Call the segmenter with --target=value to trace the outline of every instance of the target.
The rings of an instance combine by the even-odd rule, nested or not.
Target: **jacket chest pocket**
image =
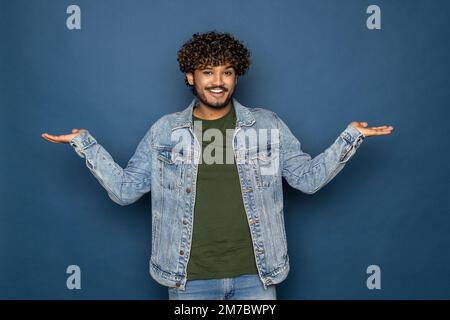
[[[258,188],[266,188],[273,187],[279,177],[279,152],[278,145],[270,145],[267,149],[259,151],[251,155],[250,156],[250,163],[254,172],[255,180],[256,184]]]
[[[157,149],[158,171],[159,177],[159,181],[162,187],[166,189],[173,190],[178,188],[181,186],[184,172],[183,163],[181,160],[182,156],[183,156],[182,151],[174,151],[174,148],[171,146],[158,146]]]

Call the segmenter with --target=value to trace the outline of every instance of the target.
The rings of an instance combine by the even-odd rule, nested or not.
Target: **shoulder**
[[[247,107],[247,109],[251,114],[254,118],[258,126],[267,127],[278,127],[279,122],[279,118],[278,115],[274,111],[267,108],[259,107]]]
[[[155,122],[153,124],[151,127],[152,130],[166,129],[175,123],[178,118],[179,118],[183,111],[176,111],[178,112],[174,112],[166,114],[161,117]]]
[[[269,109],[261,107],[247,107],[248,110],[256,117],[262,117],[273,118],[277,117],[276,113],[273,111]]]

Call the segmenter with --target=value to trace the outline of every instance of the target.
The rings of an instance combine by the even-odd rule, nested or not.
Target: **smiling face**
[[[229,64],[217,66],[208,66],[203,69],[198,69],[191,73],[185,74],[190,85],[194,87],[194,92],[202,104],[208,107],[219,109],[226,107],[230,102],[232,98],[237,79],[236,73],[233,67]]]

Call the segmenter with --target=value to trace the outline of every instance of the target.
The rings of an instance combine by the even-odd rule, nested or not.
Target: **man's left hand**
[[[372,136],[386,135],[391,133],[394,127],[390,126],[386,126],[388,125],[373,127],[368,127],[368,123],[366,122],[357,122],[355,121],[350,123],[352,126],[362,133],[365,137]]]

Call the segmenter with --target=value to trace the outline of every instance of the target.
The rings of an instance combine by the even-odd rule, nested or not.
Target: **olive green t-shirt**
[[[192,245],[187,270],[187,280],[235,277],[244,274],[258,274],[247,217],[245,212],[241,190],[237,168],[232,146],[232,130],[227,133],[225,129],[235,129],[236,117],[234,107],[224,116],[214,120],[203,120],[193,115],[193,121],[202,121],[202,137],[207,129],[215,128],[221,130],[222,140],[213,138],[201,141],[202,149],[202,159],[198,166],[198,171],[196,187],[196,195],[194,211]],[[205,163],[206,154],[216,156],[216,151],[210,151],[214,145],[222,150],[221,162],[211,163]],[[200,143],[199,132],[195,133]],[[231,157],[232,163],[226,161]],[[205,152],[203,151],[210,145]]]

